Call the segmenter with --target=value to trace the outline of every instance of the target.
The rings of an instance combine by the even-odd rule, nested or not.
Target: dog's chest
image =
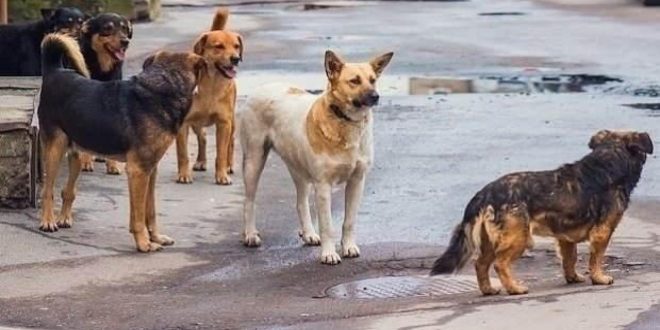
[[[353,151],[338,155],[329,156],[323,157],[320,163],[320,171],[325,180],[336,184],[345,182],[346,181],[357,172],[365,171],[369,168],[370,161],[366,155],[362,155],[358,150],[353,150]]]

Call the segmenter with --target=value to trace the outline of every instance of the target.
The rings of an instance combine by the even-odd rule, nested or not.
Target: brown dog
[[[451,273],[461,268],[472,256],[476,257],[475,267],[480,289],[484,295],[496,294],[500,290],[492,289],[488,273],[492,263],[502,283],[509,294],[524,294],[529,290],[517,282],[512,274],[511,265],[532,242],[530,232],[536,235],[554,237],[557,243],[566,283],[581,283],[585,279],[576,272],[577,243],[586,241],[590,243],[589,273],[593,284],[609,285],[613,283],[613,278],[605,274],[602,268],[602,259],[611,237],[629,203],[631,194],[639,180],[647,155],[653,153],[653,145],[648,133],[628,132],[615,132],[604,130],[594,135],[588,145],[593,151],[577,162],[549,171],[512,173],[487,185],[472,198],[465,210],[463,222],[456,227],[447,250],[434,264],[431,274]]]
[[[198,154],[193,169],[197,171],[206,171],[206,140],[204,127],[215,125],[216,129],[216,146],[215,183],[228,186],[231,182],[229,175],[232,171],[234,142],[234,118],[236,98],[236,85],[234,80],[237,65],[242,61],[243,51],[243,39],[236,33],[224,30],[228,17],[228,11],[224,9],[218,9],[210,31],[203,34],[198,38],[194,46],[194,52],[206,59],[209,69],[207,74],[201,77],[199,85],[199,92],[194,96],[193,105],[177,137],[178,183],[192,183],[192,174],[188,158],[187,145],[189,128],[191,127],[197,136],[198,142]]]
[[[41,230],[50,232],[73,226],[72,205],[75,198],[75,186],[82,167],[80,151],[109,158],[117,161],[126,162],[130,199],[130,229],[139,251],[149,252],[174,243],[172,239],[160,233],[156,222],[155,189],[158,163],[174,140],[192,103],[192,95],[202,73],[206,71],[206,62],[197,54],[160,52],[144,61],[144,70],[130,80],[102,82],[90,79],[83,57],[75,40],[63,35],[51,34],[46,37],[42,45],[43,81],[38,112],[43,154],[44,179]],[[63,204],[59,216],[55,218],[53,208],[53,195],[54,185],[61,159],[68,150],[69,176],[65,187],[62,191]],[[65,58],[74,70],[65,69],[61,66]]]

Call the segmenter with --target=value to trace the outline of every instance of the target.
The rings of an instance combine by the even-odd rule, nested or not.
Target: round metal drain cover
[[[446,295],[478,291],[478,287],[474,276],[459,276],[436,276],[432,277],[424,276],[404,276],[398,277],[394,276],[369,279],[345,283],[332,287],[326,290],[326,294],[330,297],[335,298],[350,298],[367,299],[424,296]]]

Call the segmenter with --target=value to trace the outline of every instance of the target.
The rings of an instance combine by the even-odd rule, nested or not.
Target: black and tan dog
[[[79,43],[91,78],[100,81],[122,80],[122,70],[126,52],[133,34],[133,29],[130,21],[120,15],[113,13],[102,13],[86,21],[82,29],[82,34]],[[82,171],[93,171],[93,156],[84,153],[81,155],[82,161]],[[119,165],[116,161],[108,159],[106,163],[106,172],[109,174],[120,175]]]
[[[565,278],[568,283],[584,282],[584,278],[576,272],[577,243],[586,241],[590,243],[589,273],[593,284],[612,284],[614,279],[603,272],[602,259],[611,237],[629,203],[631,194],[640,178],[647,155],[653,153],[653,145],[648,133],[628,132],[616,132],[604,130],[594,135],[588,145],[593,151],[576,162],[551,171],[514,173],[505,176],[487,185],[475,195],[466,207],[462,223],[455,229],[448,249],[434,264],[431,275],[451,273],[460,269],[472,256],[476,257],[475,267],[480,289],[485,296],[500,292],[492,287],[489,278],[489,267],[493,264],[502,284],[509,294],[524,294],[529,290],[517,282],[512,274],[511,265],[532,243],[531,234],[556,238]]]
[[[25,24],[5,25],[0,26],[0,76],[37,76],[41,75],[41,52],[40,47],[42,40],[46,34],[54,32],[61,33],[65,33],[77,38],[86,16],[81,11],[75,8],[62,7],[57,9],[41,9],[42,20],[35,22]]]
[[[118,161],[126,162],[130,196],[130,229],[134,236],[138,251],[145,252],[153,251],[174,243],[172,239],[159,233],[156,221],[154,193],[158,163],[173,141],[189,110],[199,76],[206,70],[206,63],[202,57],[192,53],[176,53],[160,52],[145,61],[142,72],[128,81],[102,82],[90,79],[83,57],[75,40],[63,35],[51,34],[45,38],[42,46],[44,75],[38,112],[43,155],[44,180],[41,228],[44,232],[72,226],[72,206],[75,196],[75,185],[81,169],[80,151],[99,155]],[[53,191],[60,161],[68,149],[69,177],[66,185],[62,192],[63,205],[59,216],[55,220],[53,209]],[[73,70],[65,69],[61,66],[65,57]]]

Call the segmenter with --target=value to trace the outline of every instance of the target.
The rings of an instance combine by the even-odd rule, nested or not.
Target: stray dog
[[[75,40],[64,35],[52,34],[45,38],[42,46],[44,75],[38,112],[43,164],[45,175],[42,197],[43,202],[40,230],[52,232],[72,225],[72,204],[75,198],[75,185],[81,169],[80,151],[104,156],[117,161],[125,162],[130,195],[130,228],[139,251],[146,252],[158,250],[161,246],[174,244],[174,240],[160,233],[157,226],[154,194],[158,163],[174,139],[192,103],[192,96],[200,75],[206,68],[205,60],[196,54],[160,52],[146,59],[141,73],[127,81],[102,82],[90,79],[83,57]],[[53,191],[60,161],[68,149],[69,177],[62,194],[63,204],[59,217],[55,219],[53,209]],[[74,70],[65,69],[61,66],[64,57]]]
[[[131,23],[125,18],[120,15],[113,13],[102,13],[86,21],[83,26],[80,41],[81,50],[92,79],[104,81],[122,80],[122,69],[126,51],[132,38],[133,30]],[[93,163],[94,159],[90,154],[81,153],[82,163],[82,170],[88,172],[93,171]],[[108,159],[106,162],[106,173],[114,175],[122,174],[116,161]]]
[[[41,12],[43,19],[39,21],[25,24],[7,25],[0,26],[0,76],[37,76],[41,75],[41,52],[40,47],[42,40],[46,34],[54,32],[68,34],[77,38],[86,16],[76,8],[62,7],[57,9],[42,9]]]
[[[594,135],[588,145],[593,151],[576,162],[551,171],[514,173],[506,175],[487,185],[473,197],[466,207],[462,223],[456,227],[447,250],[434,264],[431,275],[451,273],[463,267],[472,256],[476,257],[475,267],[480,290],[485,295],[496,294],[500,291],[491,287],[488,273],[492,262],[502,284],[509,294],[525,294],[529,290],[517,282],[511,271],[511,264],[532,244],[530,232],[536,235],[556,238],[565,278],[568,284],[583,282],[585,278],[576,272],[577,242],[590,241],[589,273],[593,284],[609,285],[613,283],[613,278],[605,274],[602,268],[602,259],[611,237],[629,203],[631,194],[640,178],[647,154],[653,154],[653,145],[648,133],[628,132],[615,132],[604,130]]]
[[[194,46],[194,52],[205,58],[209,65],[208,75],[203,75],[199,85],[199,92],[194,96],[192,108],[182,128],[177,137],[177,145],[178,183],[192,183],[192,174],[189,164],[187,147],[189,128],[192,128],[198,139],[198,154],[193,169],[197,171],[206,171],[206,140],[204,127],[212,125],[216,126],[216,146],[215,183],[223,185],[232,184],[229,175],[232,171],[234,142],[234,119],[236,99],[236,84],[234,79],[236,74],[236,68],[243,57],[243,40],[239,34],[224,30],[229,14],[226,9],[219,9],[216,14],[210,31],[203,34],[198,38]]]
[[[299,234],[306,245],[322,245],[321,262],[325,264],[338,264],[341,260],[335,249],[332,226],[331,205],[331,189],[334,184],[346,183],[345,195],[346,204],[341,243],[343,257],[359,257],[359,249],[355,242],[354,227],[367,173],[373,158],[373,121],[371,108],[378,103],[379,95],[376,90],[376,81],[392,58],[392,52],[376,57],[367,63],[346,63],[330,50],[325,53],[325,69],[328,80],[327,90],[320,96],[313,95],[302,89],[285,85],[275,85],[267,87],[248,101],[247,109],[241,119],[240,139],[243,152],[243,171],[245,186],[244,225],[243,241],[246,246],[254,247],[261,245],[261,238],[256,228],[254,212],[257,185],[269,152],[272,148],[287,165],[297,190],[297,209],[301,228]],[[312,185],[315,191],[316,208],[320,231],[320,238],[315,231],[310,214],[308,196]]]

